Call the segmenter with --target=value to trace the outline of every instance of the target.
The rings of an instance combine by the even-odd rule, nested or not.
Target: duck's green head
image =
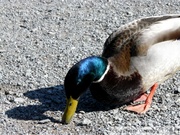
[[[65,110],[64,114],[62,118],[62,122],[67,124],[68,123],[72,120],[71,119],[75,112],[77,107],[78,101],[79,98],[82,93],[85,92],[92,82],[96,82],[101,81],[108,70],[109,66],[108,65],[108,60],[106,59],[105,58],[92,56],[93,57],[89,57],[82,60],[73,66],[66,75],[64,84],[66,95],[67,101]]]

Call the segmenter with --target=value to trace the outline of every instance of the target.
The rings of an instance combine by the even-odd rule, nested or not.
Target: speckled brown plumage
[[[167,19],[176,18],[180,17],[179,15],[169,15],[165,16],[149,17],[145,18],[136,20],[123,26],[122,26],[111,34],[105,42],[103,51],[102,56],[108,58],[114,55],[115,54],[119,53],[123,45],[124,46],[130,46],[131,54],[133,56],[135,56],[139,54],[143,54],[144,55],[146,51],[147,53],[148,48],[147,46],[141,45],[141,41],[139,41],[139,37],[140,37],[142,33],[141,32],[146,29],[153,24],[155,24],[160,21],[166,20]],[[172,31],[174,32],[168,34],[170,36],[167,36],[167,33],[159,39],[156,42],[156,43],[167,40],[171,39],[175,39],[179,38],[179,30],[175,31]]]

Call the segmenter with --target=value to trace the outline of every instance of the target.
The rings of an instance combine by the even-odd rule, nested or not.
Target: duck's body
[[[142,106],[138,106],[138,108],[128,108],[128,110],[134,110],[137,112],[145,112],[149,107],[149,103],[151,99],[158,84],[164,81],[169,78],[179,70],[180,70],[180,40],[178,40],[180,37],[180,15],[169,15],[167,16],[161,16],[145,18],[137,20],[121,27],[117,31],[113,32],[105,42],[104,49],[102,54],[102,58],[96,57],[91,57],[83,60],[76,64],[68,73],[65,80],[65,86],[67,98],[78,99],[81,93],[89,86],[93,96],[98,100],[111,105],[121,105],[137,99],[150,88],[152,87],[152,93],[149,97],[145,95],[147,103]],[[71,117],[67,116],[67,109],[72,110],[68,108],[69,101],[66,109],[63,119],[67,124]],[[77,92],[70,89],[77,88]],[[139,111],[139,107],[144,109]],[[103,74],[99,73],[100,70]]]
[[[180,37],[180,19],[179,15],[174,15],[170,16],[166,16],[147,18],[141,19],[121,27],[108,38],[105,44],[102,56],[108,58],[111,67],[109,71],[101,82],[91,84],[90,89],[93,95],[96,99],[108,104],[113,105],[120,105],[128,102],[133,101],[138,98],[141,94],[145,92],[156,83],[160,83],[171,77],[176,71],[180,70],[180,40],[178,40]],[[121,66],[124,65],[124,67]]]

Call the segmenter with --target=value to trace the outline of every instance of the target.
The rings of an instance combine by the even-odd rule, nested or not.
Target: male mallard
[[[125,109],[139,113],[145,113],[149,108],[155,91],[159,83],[160,83],[171,77],[176,71],[180,70],[180,40],[178,40],[180,37],[180,15],[167,15],[165,16],[158,16],[145,18],[134,21],[121,27],[116,31],[112,33],[106,41],[104,45],[104,49],[101,57],[92,56],[84,59],[79,62],[72,67],[67,74],[64,84],[67,100],[65,111],[62,119],[63,123],[69,123],[76,110],[76,109],[80,95],[89,87],[93,97],[102,102],[111,105],[121,105],[133,101],[145,101],[145,103],[139,105],[133,106],[129,106]],[[151,87],[151,91],[149,95],[144,93]]]

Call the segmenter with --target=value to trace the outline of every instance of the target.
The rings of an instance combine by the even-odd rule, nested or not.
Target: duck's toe
[[[143,103],[145,104],[135,105],[131,105],[126,107],[125,110],[126,110],[138,113],[138,114],[142,114],[147,112],[149,110],[150,106],[150,104],[149,104]]]

